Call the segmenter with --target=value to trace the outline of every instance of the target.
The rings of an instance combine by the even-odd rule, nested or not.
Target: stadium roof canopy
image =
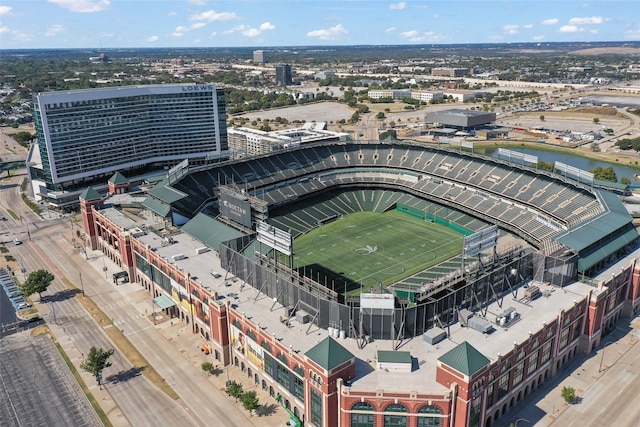
[[[220,243],[241,237],[243,233],[219,221],[204,214],[199,213],[191,220],[182,226],[181,230],[192,237],[202,242],[212,248],[219,250]]]
[[[607,191],[593,190],[599,197],[601,202],[605,207],[605,212],[592,220],[572,228],[555,239],[561,243],[577,251],[582,251],[597,242],[607,237],[627,224],[631,223],[632,219],[625,207],[616,195]]]
[[[169,186],[168,182],[166,180],[151,188],[147,193],[162,201],[166,203],[173,203],[188,196],[174,188]]]
[[[171,211],[171,209],[169,205],[163,203],[157,199],[151,197],[147,197],[142,204],[142,206],[150,210],[156,214],[164,218],[168,217]]]

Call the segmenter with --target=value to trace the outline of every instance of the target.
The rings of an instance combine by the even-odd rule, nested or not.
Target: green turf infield
[[[369,290],[380,283],[384,286],[391,284],[461,253],[463,234],[446,226],[414,217],[396,210],[385,212],[357,212],[349,215],[315,229],[295,239],[294,244],[294,266],[320,282],[340,293],[347,287],[346,295],[355,295]]]

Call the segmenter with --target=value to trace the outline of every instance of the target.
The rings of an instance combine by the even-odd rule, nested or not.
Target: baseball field
[[[462,250],[463,234],[445,225],[423,219],[395,210],[384,212],[360,212],[351,214],[324,225],[298,237],[294,242],[294,265],[299,271],[338,292],[353,295],[368,291],[376,285],[386,286],[459,254]]]

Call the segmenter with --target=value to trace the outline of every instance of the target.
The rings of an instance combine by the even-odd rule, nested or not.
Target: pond
[[[605,168],[612,167],[615,172],[619,183],[622,177],[628,178],[633,183],[637,183],[634,179],[634,174],[640,174],[640,157],[632,157],[624,156],[619,159],[628,165],[631,161],[637,167],[633,167],[615,163],[610,163],[560,152],[526,148],[522,148],[509,148],[510,150],[529,155],[537,156],[539,161],[550,163],[557,161],[587,171],[592,170],[599,166]],[[482,151],[477,149],[476,151],[492,157],[497,157],[498,148],[490,148]]]

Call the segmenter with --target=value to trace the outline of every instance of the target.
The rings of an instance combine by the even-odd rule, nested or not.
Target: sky
[[[382,0],[19,0],[0,0],[0,49],[49,48],[198,47],[250,47],[338,45],[454,44],[459,43],[640,41],[640,5],[636,0],[587,2],[575,0],[542,1],[536,0],[505,0],[491,1],[469,0],[430,1],[420,0],[388,1]]]

